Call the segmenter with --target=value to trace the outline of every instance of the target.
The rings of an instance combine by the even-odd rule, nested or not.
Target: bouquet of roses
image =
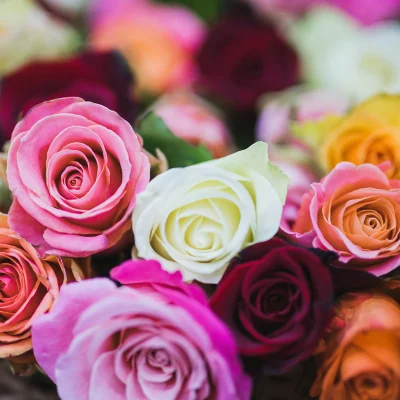
[[[396,400],[400,399],[400,113],[400,60],[394,50],[400,43],[400,30],[397,22],[378,22],[399,15],[400,3],[384,0],[377,10],[372,3],[361,10],[356,1],[322,0],[247,0],[251,8],[231,2],[222,11],[190,3],[192,9],[144,0],[87,1],[43,0],[5,0],[0,3],[0,139],[4,146],[0,158],[0,358],[6,359],[17,376],[41,373],[53,381],[62,400],[284,400]]]

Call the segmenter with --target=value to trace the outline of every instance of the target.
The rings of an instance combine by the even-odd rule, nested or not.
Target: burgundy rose
[[[297,83],[299,76],[299,65],[297,55],[289,44],[273,27],[265,25],[248,17],[239,17],[235,16],[222,21],[211,29],[198,56],[199,65],[203,84],[210,92],[230,102],[236,107],[245,109],[253,107],[258,98],[267,91],[278,91]]]
[[[240,353],[244,356],[263,361],[266,370],[274,373],[287,371],[310,356],[321,338],[330,317],[334,294],[334,287],[330,270],[314,252],[286,243],[279,239],[273,239],[267,242],[256,244],[247,248],[236,257],[227,270],[211,300],[211,306],[218,316],[230,327],[236,338]]]
[[[24,115],[34,106],[45,101],[66,97],[80,97],[85,100],[100,104],[119,113],[125,119],[132,121],[135,115],[135,105],[132,93],[133,78],[130,71],[119,54],[115,52],[87,52],[77,57],[62,61],[44,62],[33,63],[9,75],[2,80],[0,95],[0,141],[8,140],[19,118]]]

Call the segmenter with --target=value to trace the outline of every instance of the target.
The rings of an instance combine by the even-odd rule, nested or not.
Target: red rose
[[[311,355],[323,334],[331,314],[334,292],[334,287],[330,270],[317,255],[310,251],[287,243],[279,239],[274,239],[267,242],[256,244],[247,248],[236,257],[227,270],[211,300],[211,306],[218,316],[230,327],[236,338],[240,353],[246,357],[256,358],[263,361],[266,371],[274,372],[285,372]]]
[[[253,107],[258,98],[267,91],[278,91],[297,83],[299,76],[299,65],[297,55],[287,41],[283,38],[270,26],[264,25],[259,22],[248,17],[239,17],[235,16],[224,20],[211,29],[198,56],[199,65],[203,84],[209,91],[231,103],[236,107],[245,109]]]
[[[87,101],[98,103],[117,112],[125,119],[132,121],[135,115],[135,105],[132,93],[133,78],[131,73],[125,65],[121,56],[115,52],[88,52],[77,57],[62,61],[44,62],[33,63],[7,76],[2,82],[0,94],[0,141],[8,140],[19,118],[24,115],[34,106],[45,101],[66,97],[80,97]]]

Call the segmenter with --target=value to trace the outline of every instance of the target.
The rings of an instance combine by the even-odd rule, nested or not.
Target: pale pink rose
[[[290,178],[290,182],[285,204],[283,210],[280,228],[283,233],[289,236],[294,236],[296,239],[297,233],[293,231],[293,227],[297,219],[300,208],[302,204],[304,195],[310,192],[312,183],[316,182],[316,177],[308,166],[292,163],[287,163],[281,162],[277,164],[282,171]]]
[[[366,24],[372,24],[384,20],[396,18],[400,13],[400,1],[398,0],[328,0],[328,3],[340,8],[347,13],[362,23]]]
[[[33,329],[33,346],[39,365],[57,384],[60,397],[65,400],[97,400],[102,399],[125,400],[147,399],[152,400],[171,399],[182,400],[187,399],[250,400],[251,388],[249,378],[245,376],[240,365],[234,340],[229,330],[205,304],[174,288],[144,293],[142,289],[137,287],[140,277],[134,276],[136,288],[126,287],[117,288],[109,279],[93,279],[79,284],[71,284],[62,289],[60,298],[52,312],[36,320]],[[151,285],[153,278],[142,275],[144,283]],[[156,275],[155,281],[160,282]]]
[[[297,122],[304,123],[310,121],[317,121],[329,115],[335,115],[339,116],[344,114],[350,106],[349,98],[340,94],[321,89],[308,90],[296,89],[290,89],[275,96],[276,98],[266,102],[259,116],[256,128],[256,135],[257,139],[270,143],[287,143],[294,142],[296,145],[296,139],[290,136],[290,126],[292,122]]]
[[[200,98],[189,92],[179,92],[166,95],[151,107],[154,112],[162,118],[170,130],[177,136],[192,144],[197,145],[202,144],[210,150],[215,158],[219,158],[232,153],[233,149],[231,137],[227,127],[218,111],[209,104]]]
[[[41,253],[80,257],[97,253],[114,245],[131,226],[131,215],[135,205],[136,195],[143,190],[149,181],[149,161],[141,150],[141,141],[129,124],[116,113],[103,106],[85,101],[78,98],[65,98],[43,103],[33,108],[16,127],[12,136],[8,159],[7,173],[9,185],[14,197],[9,214],[10,227],[38,248]]]
[[[92,47],[98,50],[118,49],[124,55],[135,74],[138,91],[142,94],[157,95],[165,91],[188,86],[196,79],[197,71],[195,56],[204,39],[206,28],[202,21],[186,8],[174,5],[169,5],[148,1],[134,1],[118,0],[116,4],[107,0],[99,0],[93,3],[91,23],[89,35],[89,42]],[[107,4],[112,4],[111,9]]]
[[[400,0],[335,0],[246,0],[260,12],[266,15],[280,13],[282,12],[294,15],[298,15],[310,10],[319,5],[330,5],[339,8],[346,13],[360,22],[367,25],[388,19],[394,19],[399,15],[400,7]]]
[[[400,180],[389,180],[386,174],[378,167],[371,164],[364,164],[358,167],[348,162],[339,163],[320,183],[312,183],[312,191],[304,196],[303,203],[293,230],[308,237],[312,235],[312,243],[313,247],[337,253],[340,262],[347,263],[351,266],[363,268],[376,275],[383,275],[397,268],[400,264]]]

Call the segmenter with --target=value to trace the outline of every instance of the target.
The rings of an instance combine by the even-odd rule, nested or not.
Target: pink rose
[[[301,14],[311,9],[316,6],[326,4],[339,8],[357,20],[364,24],[372,24],[384,20],[394,18],[399,15],[400,8],[400,4],[399,0],[384,0],[380,1],[374,0],[246,0],[253,6],[262,13],[269,14],[279,12],[283,12],[291,14]]]
[[[148,276],[143,268],[144,275],[134,276],[135,284],[131,287],[117,288],[109,279],[96,279],[66,286],[62,291],[59,301],[52,311],[35,322],[33,329],[33,344],[38,363],[57,384],[60,397],[66,400],[91,400],[106,399],[121,400],[148,399],[152,400],[169,399],[193,399],[250,400],[251,386],[249,379],[244,375],[238,360],[235,343],[228,329],[205,304],[173,288],[145,292],[136,283],[142,279],[150,289],[154,280],[156,288],[163,277],[158,277],[155,269],[153,278]]]
[[[371,164],[364,164],[358,167],[350,163],[344,162],[339,164],[319,183],[313,183],[311,192],[305,195],[301,209],[294,227],[295,231],[308,237],[312,234],[312,243],[313,247],[338,253],[340,262],[363,268],[379,276],[388,273],[400,265],[400,180],[389,180],[385,173],[378,167]]]
[[[146,292],[163,294],[167,291],[174,290],[193,298],[204,304],[208,304],[208,300],[203,291],[198,285],[183,283],[181,273],[178,271],[172,274],[163,270],[160,263],[155,260],[130,260],[123,263],[119,266],[114,268],[109,272],[112,279],[132,288]]]
[[[200,98],[189,92],[179,92],[165,95],[162,99],[152,106],[152,109],[161,117],[172,132],[177,136],[194,145],[202,144],[212,152],[213,156],[217,158],[225,156],[233,152],[233,147],[229,131],[218,111],[209,104]]]
[[[290,126],[293,121],[302,123],[319,120],[329,115],[342,115],[346,112],[350,105],[350,101],[346,96],[322,89],[306,90],[299,88],[292,88],[277,94],[269,101],[267,101],[262,109],[257,122],[256,133],[257,139],[270,143],[277,143],[294,142],[296,145],[296,139],[290,136]]]
[[[277,164],[282,171],[290,178],[290,182],[285,204],[283,208],[281,223],[280,228],[285,235],[297,237],[297,233],[293,231],[293,227],[297,219],[300,208],[302,204],[304,195],[310,192],[312,183],[315,182],[316,178],[309,168],[301,164],[281,162]]]
[[[42,253],[80,257],[91,255],[113,246],[131,226],[130,217],[135,204],[136,195],[143,190],[149,181],[149,160],[141,151],[141,142],[129,124],[114,112],[100,105],[84,101],[78,98],[65,98],[43,103],[33,108],[16,127],[12,136],[8,160],[7,174],[10,188],[13,193],[14,198],[9,214],[10,227],[31,243],[39,248]]]
[[[400,12],[400,1],[398,0],[328,0],[328,3],[340,8],[348,14],[364,24],[372,24],[384,20],[397,18]]]

